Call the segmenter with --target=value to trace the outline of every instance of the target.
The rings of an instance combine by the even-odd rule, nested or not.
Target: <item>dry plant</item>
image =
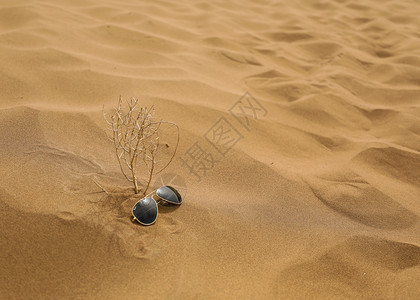
[[[126,179],[134,184],[134,189],[136,194],[140,193],[139,182],[139,178],[142,166],[147,171],[148,175],[146,186],[143,191],[144,196],[150,185],[153,175],[161,172],[170,164],[177,151],[179,140],[179,129],[176,123],[165,121],[154,121],[154,110],[153,106],[149,108],[140,106],[137,98],[131,98],[125,107],[120,96],[117,107],[108,119],[103,108],[103,115],[105,120],[110,127],[112,134],[108,137],[113,143],[120,168]],[[166,164],[157,171],[158,158],[162,149],[169,148],[168,143],[161,143],[159,133],[160,135],[162,123],[176,127],[176,144],[172,154]]]

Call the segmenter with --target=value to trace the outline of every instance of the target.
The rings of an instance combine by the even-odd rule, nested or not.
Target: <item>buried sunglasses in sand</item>
[[[150,193],[137,202],[133,207],[132,211],[133,219],[138,221],[141,225],[152,225],[156,221],[158,213],[158,205],[162,200],[166,203],[174,204],[179,205],[182,203],[182,198],[178,191],[174,188],[170,186],[163,186]],[[157,203],[154,198],[155,195],[159,198]]]

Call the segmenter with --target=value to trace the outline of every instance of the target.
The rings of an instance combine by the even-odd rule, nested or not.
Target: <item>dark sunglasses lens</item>
[[[133,208],[133,214],[134,216],[141,224],[146,225],[150,225],[154,223],[157,217],[158,212],[158,208],[156,203],[154,199],[153,199],[149,197],[142,199],[138,202],[136,204]]]
[[[170,186],[163,186],[159,188],[156,193],[158,197],[165,201],[175,204],[181,204],[182,202],[182,198],[178,191],[174,188]]]

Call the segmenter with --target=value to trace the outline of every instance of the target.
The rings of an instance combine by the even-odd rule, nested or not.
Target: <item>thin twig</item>
[[[92,180],[98,187],[102,189],[102,191],[106,193],[106,194],[110,194],[107,190],[96,181],[95,178],[92,178]]]
[[[115,109],[109,120],[103,107],[102,111],[104,119],[112,131],[112,137],[109,137],[113,142],[120,169],[127,180],[133,183],[135,188],[135,193],[139,192],[137,168],[142,160],[148,173],[148,178],[146,187],[144,191],[145,194],[150,184],[155,171],[155,167],[157,162],[156,157],[160,149],[160,144],[159,133],[161,125],[165,123],[176,126],[177,130],[177,142],[173,154],[168,162],[158,173],[165,169],[173,159],[177,150],[179,141],[179,127],[174,123],[166,121],[153,121],[154,106],[149,107],[142,107],[138,105],[138,99],[132,98],[128,101],[126,106],[123,106],[121,95],[118,101],[118,105]]]

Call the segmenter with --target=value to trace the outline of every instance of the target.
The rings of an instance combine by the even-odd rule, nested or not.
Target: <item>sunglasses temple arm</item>
[[[155,190],[151,192],[143,197],[144,198],[145,198],[151,195],[152,194],[153,194],[157,191]]]

